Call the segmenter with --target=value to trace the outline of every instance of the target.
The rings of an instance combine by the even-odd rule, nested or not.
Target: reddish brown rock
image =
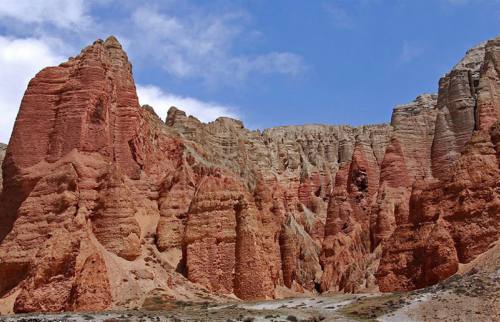
[[[321,291],[327,291],[332,290],[337,291],[356,292],[373,288],[373,277],[368,269],[374,259],[370,254],[370,231],[369,210],[378,186],[379,176],[379,166],[370,147],[359,143],[355,148],[351,163],[345,166],[344,171],[339,171],[329,203],[325,228],[325,238],[323,242],[321,261],[324,271],[321,282]]]
[[[246,130],[240,121],[224,117],[206,124],[172,106],[164,124],[151,107],[138,105],[130,63],[114,36],[85,48],[80,55],[57,67],[45,68],[29,83],[3,164],[3,191],[0,197],[0,301],[11,303],[15,312],[111,309],[141,307],[151,295],[192,301],[234,296],[247,300],[279,297],[288,292],[343,292],[408,290],[436,283],[454,273],[460,263],[469,262],[487,249],[490,242],[498,238],[500,206],[498,192],[500,148],[498,54],[499,40],[494,40],[474,49],[441,81],[439,95],[420,95],[414,102],[395,108],[391,124],[356,127],[313,125],[278,127],[260,131]]]
[[[191,202],[193,200],[197,185],[195,175],[189,171],[189,167],[185,165],[167,176],[161,185],[158,203],[160,213],[160,217],[157,228],[156,235],[156,245],[160,251],[165,251],[174,248],[182,248],[185,227]]]
[[[474,135],[457,164],[449,181],[443,183],[438,181],[422,183],[413,189],[409,221],[398,226],[384,250],[378,273],[379,285],[382,291],[403,290],[418,288],[433,284],[448,277],[457,271],[459,263],[467,263],[486,250],[491,243],[497,240],[500,235],[498,221],[500,205],[499,200],[498,179],[500,175],[498,160],[489,135],[479,132]]]
[[[106,249],[127,260],[135,260],[141,253],[141,243],[140,245],[141,230],[137,221],[134,216],[137,210],[133,203],[131,193],[124,183],[122,178],[118,177],[114,169],[113,171],[103,178],[100,194],[97,200],[97,204],[90,217],[92,222],[92,229],[94,234],[97,239]]]
[[[408,204],[411,192],[411,179],[407,171],[405,161],[402,152],[401,146],[397,139],[392,140],[386,151],[386,155],[382,164],[381,181],[378,195],[375,203],[371,211],[370,220],[371,250],[374,251],[381,243],[391,236],[397,224],[401,224],[408,218],[409,206]]]
[[[436,113],[436,95],[420,95],[414,102],[396,107],[393,112],[391,123],[394,130],[391,141],[387,148],[381,167],[380,181],[378,195],[375,203],[371,212],[371,247],[374,251],[378,245],[391,236],[397,224],[406,223],[409,215],[409,202],[413,183],[418,179],[426,178],[432,176],[431,165],[431,150],[433,142]]]
[[[130,64],[116,39],[112,37],[104,41],[98,41],[82,51],[81,55],[59,66],[46,68],[30,82],[21,106],[19,114],[3,166],[5,183],[0,206],[1,231],[0,256],[0,296],[18,294],[13,308],[15,312],[74,310],[100,310],[115,305],[132,305],[150,290],[167,284],[166,280],[175,276],[175,269],[156,265],[152,269],[158,271],[158,279],[151,283],[135,284],[126,276],[149,265],[145,254],[154,241],[153,236],[160,217],[158,203],[161,184],[165,176],[181,164],[184,147],[176,135],[169,134],[160,120],[147,109],[138,105]],[[195,290],[186,295],[196,300]],[[117,265],[122,259],[131,263]]]
[[[499,238],[500,191],[497,186],[500,175],[498,156],[498,116],[495,111],[500,103],[494,94],[500,89],[500,82],[492,66],[496,65],[500,56],[496,55],[500,44],[497,39],[486,43],[485,48],[486,54],[478,76],[479,85],[473,88],[472,94],[477,98],[477,119],[476,130],[461,150],[463,151],[455,163],[449,166],[448,177],[423,181],[415,185],[413,189],[408,220],[401,222],[385,245],[378,271],[379,286],[382,291],[407,290],[422,287],[433,284],[448,277],[457,271],[459,263],[468,263],[488,249],[489,245]]]
[[[269,276],[274,290],[278,286],[283,285],[282,261],[280,245],[279,241],[284,221],[286,216],[283,201],[285,199],[284,192],[281,187],[274,182],[265,182],[261,177],[257,179],[253,197],[257,208],[257,233],[260,239],[261,251],[259,256],[264,258],[266,267],[263,271],[268,271]],[[274,294],[272,296],[279,296]]]
[[[271,274],[274,285],[284,285],[295,290],[304,290],[314,291],[319,289],[322,269],[319,261],[324,234],[329,196],[333,186],[333,180],[341,163],[350,162],[357,143],[359,150],[365,149],[369,151],[362,161],[361,169],[352,172],[350,187],[354,190],[357,184],[364,185],[358,179],[362,181],[363,172],[367,170],[373,178],[370,184],[370,191],[372,195],[376,192],[380,166],[391,130],[387,125],[355,128],[344,126],[324,126],[280,127],[266,130],[262,133],[245,130],[240,122],[226,118],[222,118],[205,125],[175,108],[170,108],[166,124],[183,134],[182,136],[193,143],[204,157],[241,175],[248,186],[254,189],[254,193],[263,187],[259,180],[272,186],[272,191],[277,191],[272,198],[273,206],[268,200],[262,208],[256,195],[257,208],[265,224],[261,232],[265,237],[264,247],[267,251],[258,255],[268,257],[267,263],[271,266]],[[348,189],[346,181],[342,189]],[[275,241],[279,235],[279,246]],[[367,224],[365,233],[369,235]],[[272,207],[273,211],[264,211]]]
[[[32,271],[14,304],[14,311],[19,312],[50,311],[64,311],[71,310],[75,311],[98,310],[106,309],[111,302],[111,293],[106,274],[106,269],[102,258],[95,250],[91,253],[87,250],[83,250],[86,246],[77,238],[64,231],[59,231],[46,242],[37,254],[34,264],[36,268]]]
[[[236,216],[236,234],[235,257],[234,291],[235,295],[242,299],[258,299],[273,298],[275,285],[272,279],[273,269],[267,262],[270,258],[264,255],[266,250],[263,244],[264,240],[260,232],[266,230],[262,222],[258,222],[257,210],[251,204],[246,201],[242,195],[235,206]]]
[[[235,207],[243,193],[242,187],[231,178],[225,177],[215,172],[202,178],[187,215],[187,220],[184,239],[184,247],[186,266],[186,275],[190,281],[203,285],[212,291],[221,294],[229,294],[233,292],[234,280],[236,233],[236,212]]]
[[[361,281],[352,279],[351,272],[355,272],[362,264],[363,259],[369,252],[369,246],[366,242],[366,231],[356,216],[355,210],[352,205],[353,203],[345,193],[339,192],[339,195],[333,195],[328,209],[328,216],[326,224],[325,239],[323,243],[322,260],[322,265],[324,270],[321,283],[321,291],[333,290],[357,291],[357,283]]]
[[[81,55],[57,67],[50,67],[43,70],[31,81],[25,94],[11,139],[12,144],[9,153],[9,161],[18,167],[32,166],[43,160],[51,162],[59,159],[73,149],[85,152],[98,152],[108,160],[115,160],[123,172],[131,176],[137,176],[140,167],[135,160],[129,145],[131,140],[138,130],[139,113],[135,87],[131,72],[131,66],[115,37],[110,37],[104,42],[98,42],[84,49]],[[30,127],[30,131],[23,130]]]

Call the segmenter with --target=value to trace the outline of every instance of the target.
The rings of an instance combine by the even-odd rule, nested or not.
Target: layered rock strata
[[[449,171],[460,156],[466,144],[470,139],[476,125],[477,94],[476,89],[479,83],[480,69],[484,60],[485,42],[468,51],[466,55],[450,72],[440,79],[439,84],[439,90],[437,106],[437,112],[434,143],[432,147],[432,164],[433,176],[439,179],[444,179],[451,174]]]
[[[185,300],[220,299],[228,295],[244,299],[276,298],[299,292],[346,292],[407,290],[431,285],[455,273],[459,264],[469,262],[486,250],[499,235],[498,163],[500,156],[500,89],[498,73],[500,39],[492,40],[469,51],[464,59],[440,81],[439,93],[420,95],[415,101],[395,108],[390,124],[355,127],[316,125],[278,127],[259,131],[246,130],[240,121],[224,117],[206,124],[172,106],[164,123],[150,106],[139,106],[130,63],[114,36],[83,49],[80,55],[58,66],[45,68],[31,80],[22,102],[3,165],[3,190],[0,201],[0,301],[13,312],[81,310],[97,310],[139,306],[155,297]]]
[[[437,141],[444,144],[438,136],[438,128],[441,123],[440,110],[436,119],[436,129],[432,152],[433,172],[437,169],[440,174],[447,173],[444,177],[420,179],[414,184],[409,205],[409,216],[400,222],[384,248],[377,275],[380,289],[385,291],[414,289],[433,284],[448,277],[456,272],[460,263],[468,263],[487,250],[489,246],[499,238],[500,192],[498,181],[500,177],[499,160],[499,133],[500,83],[498,63],[500,59],[500,37],[484,44],[484,58],[477,73],[477,64],[472,64],[473,70],[469,70],[469,85],[461,87],[464,91],[463,95],[456,96],[457,91],[448,95],[455,97],[468,96],[466,100],[459,99],[460,104],[471,101],[466,105],[462,105],[457,111],[471,114],[471,118],[457,118],[460,124],[470,123],[465,132],[458,130],[449,149],[462,152],[446,162],[458,159],[444,170],[441,156],[435,156]],[[462,136],[467,131],[467,140]],[[471,105],[476,110],[469,110]],[[440,97],[446,96],[440,92]]]
[[[188,162],[184,153],[185,146],[177,136],[168,133],[163,123],[147,109],[139,107],[130,64],[118,41],[111,37],[104,41],[98,41],[83,50],[80,55],[58,66],[45,68],[31,80],[22,102],[3,165],[4,185],[0,206],[0,296],[12,303],[13,312],[76,310],[97,310],[118,306],[132,307],[140,305],[148,294],[160,292],[171,298],[197,299],[209,296],[208,292],[178,274],[171,256],[161,254],[155,244],[156,227],[160,215],[159,200],[167,193],[161,190],[177,169]],[[197,173],[205,176],[206,169],[199,166]]]

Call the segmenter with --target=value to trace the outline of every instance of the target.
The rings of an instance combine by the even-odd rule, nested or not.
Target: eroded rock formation
[[[498,153],[499,149],[499,132],[500,82],[498,64],[500,60],[500,37],[484,44],[484,58],[478,73],[476,64],[472,64],[473,70],[469,72],[469,83],[466,87],[466,100],[454,98],[455,102],[470,102],[458,108],[460,112],[472,113],[470,118],[456,118],[457,122],[467,121],[467,131],[455,135],[449,151],[462,152],[448,159],[445,172],[440,155],[435,158],[436,143],[445,144],[438,135],[438,127],[441,121],[439,110],[436,122],[436,131],[432,153],[433,170],[438,170],[438,178],[428,178],[417,181],[413,187],[409,207],[409,216],[400,222],[384,248],[378,273],[379,288],[384,291],[413,289],[433,284],[448,277],[457,271],[459,263],[467,263],[488,249],[491,243],[497,240],[500,234],[499,218],[500,214],[500,187],[498,183],[500,176]],[[450,101],[446,92],[440,95],[444,101]],[[467,139],[462,137],[467,132]],[[471,106],[477,110],[471,110]]]
[[[500,39],[489,41],[468,52],[465,58],[440,81],[439,93],[420,95],[414,102],[394,108],[391,124],[355,127],[316,125],[276,127],[262,131],[248,131],[240,121],[224,118],[205,124],[174,107],[170,108],[164,123],[150,106],[139,106],[130,64],[118,41],[113,36],[83,49],[80,55],[58,66],[45,68],[32,79],[24,96],[3,164],[3,190],[0,201],[0,302],[14,312],[81,310],[97,310],[140,306],[154,296],[185,300],[219,299],[229,295],[248,300],[280,297],[299,292],[359,292],[369,290],[408,290],[433,284],[455,273],[459,264],[469,262],[486,250],[500,235],[499,161],[500,157],[500,82],[498,74]]]

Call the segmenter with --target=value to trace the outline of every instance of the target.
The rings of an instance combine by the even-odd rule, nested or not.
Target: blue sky
[[[221,115],[237,116],[250,128],[263,128],[280,125],[316,123],[357,125],[389,122],[393,106],[411,101],[420,93],[436,92],[438,81],[464,54],[467,49],[480,42],[500,34],[500,0],[326,0],[310,1],[278,0],[230,1],[224,0],[194,1],[32,0],[0,0],[0,114],[0,141],[7,141],[27,82],[43,66],[58,64],[98,38],[116,35],[125,47],[134,66],[134,74],[141,103],[151,103],[163,119],[170,105],[176,105],[207,122]]]

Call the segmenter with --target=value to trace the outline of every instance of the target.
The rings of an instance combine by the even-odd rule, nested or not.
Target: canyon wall
[[[500,237],[500,187],[498,183],[500,178],[499,159],[500,82],[498,62],[500,61],[500,39],[499,37],[469,51],[468,56],[440,81],[440,91],[438,99],[435,136],[432,148],[432,168],[434,176],[417,180],[412,188],[409,216],[400,222],[385,245],[377,275],[381,291],[407,290],[431,285],[455,273],[460,263],[468,263],[489,248],[491,244]]]
[[[312,293],[411,290],[436,283],[457,272],[459,263],[471,262],[499,237],[500,201],[498,188],[500,149],[500,81],[497,67],[500,60],[500,38],[474,47],[439,83],[439,94],[423,94],[410,103],[395,107],[390,124],[355,127],[318,125],[276,127],[262,131],[247,130],[240,121],[223,117],[206,124],[172,106],[164,123],[149,105],[139,106],[130,62],[114,36],[83,49],[80,55],[58,66],[45,68],[32,79],[24,96],[3,164],[3,189],[0,199],[0,304],[11,312],[89,310],[139,307],[155,295],[174,300],[220,300],[233,296],[246,300],[284,297],[296,293]]]

